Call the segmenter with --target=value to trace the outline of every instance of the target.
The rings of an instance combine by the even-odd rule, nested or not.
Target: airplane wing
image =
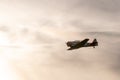
[[[85,39],[79,43],[81,44],[79,45],[83,45],[82,46],[86,44],[89,40],[87,37],[86,39]]]
[[[87,43],[89,40],[90,39],[85,38],[87,39],[85,39],[82,41],[77,41],[69,42],[68,41],[67,46],[71,48],[67,49],[70,50],[76,49],[82,47],[84,47]]]

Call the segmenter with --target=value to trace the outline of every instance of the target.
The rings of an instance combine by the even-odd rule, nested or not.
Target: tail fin
[[[93,47],[94,49],[96,45],[97,47],[98,45],[97,38],[96,40],[95,38],[91,44]]]

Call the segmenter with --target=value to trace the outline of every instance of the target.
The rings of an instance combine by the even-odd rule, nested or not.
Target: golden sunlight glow
[[[29,51],[28,48],[29,50],[28,46],[26,49],[24,46],[25,45],[19,45],[20,43],[22,44],[22,40],[21,42],[19,41],[16,43],[11,43],[10,40],[9,35],[4,32],[0,32],[0,80],[25,80],[23,79],[22,79],[21,74],[18,73],[18,69],[17,71],[15,67],[16,63],[15,65],[14,61],[17,63],[19,63],[19,60],[22,60],[25,56],[27,52],[25,51]]]
[[[0,47],[5,46],[11,45],[10,44],[10,42],[7,36],[7,35],[2,32],[0,32]]]
[[[9,64],[11,64],[9,60],[10,59],[7,59],[4,55],[0,57],[0,80],[21,80],[19,76],[17,75],[15,71],[12,67],[13,66]]]

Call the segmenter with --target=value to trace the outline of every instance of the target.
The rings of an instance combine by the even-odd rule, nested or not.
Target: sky
[[[0,0],[0,76],[0,80],[120,80],[120,66],[119,61],[120,55],[119,51],[120,47],[119,45],[120,41],[120,29],[119,25],[120,17],[120,0]],[[83,48],[76,50],[71,51],[67,51],[67,47],[65,43],[68,41],[78,40],[82,40],[85,38],[89,38],[91,43],[94,38],[98,38],[99,46],[95,48]]]
[[[119,33],[119,24],[120,16],[119,18],[120,8],[119,10],[120,1],[118,0],[97,0],[50,0],[52,1],[46,0],[10,0],[12,1],[4,0],[0,0],[0,14],[1,20],[0,18],[1,25],[6,26],[16,26],[18,27],[20,25],[24,26],[29,25],[36,25],[41,27],[45,26],[54,27],[75,27],[80,28],[80,31],[118,31]]]

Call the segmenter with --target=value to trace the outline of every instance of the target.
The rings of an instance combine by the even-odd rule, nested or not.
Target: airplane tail
[[[98,45],[97,38],[96,40],[95,38],[91,44],[93,47],[94,49],[96,45],[97,47]]]

